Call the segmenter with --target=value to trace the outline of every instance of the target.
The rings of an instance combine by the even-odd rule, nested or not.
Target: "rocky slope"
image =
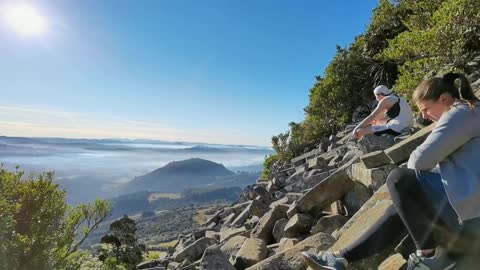
[[[430,133],[432,126],[417,126],[396,137],[385,135],[379,137],[367,136],[358,141],[352,140],[350,134],[355,125],[350,125],[323,143],[319,148],[295,158],[284,164],[277,163],[272,166],[272,173],[267,181],[260,180],[253,186],[248,187],[236,204],[222,209],[211,216],[201,229],[194,233],[180,237],[174,253],[166,259],[142,263],[137,269],[206,269],[293,270],[308,269],[301,255],[301,251],[337,250],[343,248],[354,241],[387,211],[392,211],[392,202],[384,184],[388,173],[396,167],[404,166],[410,154]],[[407,256],[414,251],[411,239],[407,237],[393,244],[381,253],[350,265],[348,269],[404,269]],[[480,94],[480,79],[474,85],[478,88],[476,93]],[[460,269],[476,269],[469,266],[460,266]]]

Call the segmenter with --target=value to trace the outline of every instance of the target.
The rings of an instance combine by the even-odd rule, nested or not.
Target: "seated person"
[[[379,136],[383,134],[399,135],[403,129],[413,126],[413,114],[410,106],[405,99],[394,94],[384,85],[379,85],[373,91],[377,101],[378,101],[378,105],[372,113],[357,125],[357,126],[353,131],[353,138],[360,138],[368,134],[374,134]]]
[[[368,257],[380,252],[392,244],[397,243],[407,232],[413,240],[417,251],[409,256],[407,270],[450,269],[457,263],[451,259],[445,248],[434,236],[440,234],[444,236],[456,236],[464,234],[479,238],[478,232],[480,216],[480,102],[474,94],[468,80],[461,74],[449,73],[440,78],[435,78],[422,82],[414,92],[413,97],[424,118],[434,121],[435,125],[431,133],[421,145],[412,153],[408,162],[408,168],[397,168],[390,173],[386,181],[393,203],[378,220],[352,243],[342,250],[330,252],[321,252],[317,255],[305,252],[303,254],[308,265],[315,269],[346,269],[348,263]],[[455,85],[455,81],[460,82],[460,86]],[[474,253],[479,251],[465,250]],[[475,241],[471,241],[474,249]]]

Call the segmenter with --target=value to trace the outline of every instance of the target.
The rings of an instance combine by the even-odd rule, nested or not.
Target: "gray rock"
[[[234,261],[236,255],[242,246],[247,237],[238,235],[231,238],[227,241],[221,246],[221,250],[233,265]]]
[[[210,238],[201,238],[185,248],[174,254],[174,261],[178,262],[182,262],[185,260],[189,262],[193,262],[199,259],[200,259],[206,248],[217,243],[216,242],[215,240]]]
[[[291,217],[286,225],[285,224],[284,231],[284,235],[289,238],[292,238],[308,234],[312,226],[314,225],[315,221],[310,216],[303,214],[295,214],[292,218]]]
[[[236,270],[222,251],[218,245],[214,245],[207,248],[204,253],[200,261],[200,269],[203,270],[218,270],[222,269],[227,270]]]
[[[402,162],[407,160],[412,152],[427,138],[433,128],[433,125],[429,125],[431,126],[426,127],[399,143],[385,150],[385,154],[390,158],[393,163],[398,164],[402,163]]]
[[[389,148],[390,147],[394,144],[394,136],[388,134],[384,134],[380,136],[376,136],[376,135],[371,134],[363,137],[358,141],[358,145],[360,150],[364,153],[368,153]]]
[[[278,243],[284,236],[284,229],[287,223],[288,223],[288,219],[287,218],[283,218],[281,219],[276,221],[272,231],[273,237],[275,241],[276,242]]]
[[[386,165],[391,163],[391,159],[387,156],[383,150],[378,150],[364,155],[360,158],[362,163],[364,164],[365,168],[369,169]]]
[[[264,240],[266,244],[272,243],[274,239],[272,233],[275,223],[279,220],[286,217],[286,213],[288,209],[286,205],[278,205],[272,209],[259,219],[260,220],[255,228],[251,233],[251,237],[260,239]]]
[[[371,190],[362,184],[357,182],[354,187],[354,188],[349,191],[344,197],[342,201],[344,204],[347,211],[348,216],[353,216],[373,194]]]
[[[306,269],[306,264],[301,253],[303,251],[308,251],[314,253],[318,253],[319,251],[326,250],[335,242],[334,238],[327,234],[321,233],[309,237],[292,247],[275,255],[264,260],[248,268],[248,270],[302,270]]]
[[[354,182],[350,178],[347,173],[343,170],[339,169],[339,170],[319,183],[297,201],[296,208],[300,211],[304,213],[320,212],[327,207],[344,196],[348,191],[354,187]]]
[[[231,224],[233,226],[240,226],[244,224],[247,220],[249,218],[254,215],[259,216],[259,217],[264,215],[268,210],[268,206],[261,201],[259,200],[254,200],[250,202],[250,205],[245,208],[242,213],[240,213],[237,217]]]
[[[261,261],[266,258],[267,254],[267,248],[266,243],[261,239],[253,238],[246,239],[241,248],[237,254],[234,265],[237,270],[241,270],[251,266]]]
[[[313,226],[310,232],[311,234],[315,234],[321,232],[329,234],[331,234],[336,230],[342,227],[348,220],[348,218],[344,216],[340,215],[330,215],[320,218],[315,226]]]
[[[374,190],[378,190],[386,181],[387,175],[398,166],[391,164],[376,168],[367,169],[363,163],[355,163],[352,167],[352,178],[357,181],[361,182],[364,185]]]

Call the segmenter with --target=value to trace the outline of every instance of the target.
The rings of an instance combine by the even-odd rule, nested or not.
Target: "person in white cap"
[[[391,92],[389,88],[384,85],[379,85],[373,91],[378,103],[378,104],[374,111],[367,117],[357,125],[352,134],[354,138],[360,138],[368,134],[374,134],[379,136],[383,134],[399,135],[405,128],[413,126],[414,123],[412,110],[408,102],[403,98]]]

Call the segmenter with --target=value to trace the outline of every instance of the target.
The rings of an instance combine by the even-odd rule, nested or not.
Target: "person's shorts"
[[[393,130],[386,126],[372,126],[372,130],[375,132],[372,134],[379,136],[383,134],[389,134],[395,136],[397,136],[401,134],[401,133],[398,132]]]

